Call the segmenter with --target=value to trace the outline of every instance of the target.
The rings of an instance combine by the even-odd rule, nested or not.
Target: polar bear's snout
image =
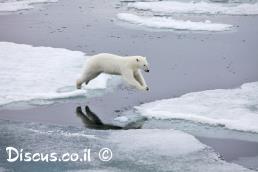
[[[145,72],[150,72],[149,67],[146,65],[145,66],[144,64],[143,69]]]

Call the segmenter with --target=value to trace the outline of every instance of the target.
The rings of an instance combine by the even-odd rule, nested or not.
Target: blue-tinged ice
[[[176,130],[151,129],[119,130],[93,130],[82,128],[57,126],[34,123],[15,122],[4,120],[0,120],[0,143],[1,147],[0,154],[0,167],[12,171],[33,171],[33,169],[39,169],[39,171],[77,171],[81,170],[110,171],[114,172],[121,171],[146,171],[150,172],[159,171],[169,171],[212,172],[222,171],[229,172],[233,171],[246,172],[252,171],[240,166],[232,163],[228,163],[220,159],[220,156],[209,147],[201,143],[192,135]],[[23,150],[23,152],[57,153],[76,152],[80,153],[87,148],[91,149],[92,162],[59,162],[55,163],[51,162],[47,163],[43,162],[34,163],[30,162],[19,162],[11,163],[6,161],[7,155],[4,147],[11,146]],[[106,147],[112,150],[113,158],[108,162],[103,162],[98,159],[98,152],[102,147]]]

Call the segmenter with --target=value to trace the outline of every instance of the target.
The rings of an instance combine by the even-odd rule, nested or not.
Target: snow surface
[[[58,48],[44,47],[34,47],[30,45],[26,45],[7,42],[0,42],[0,105],[6,104],[19,101],[46,100],[65,98],[80,96],[85,96],[89,89],[105,89],[107,82],[110,77],[106,75],[101,75],[89,83],[86,88],[77,91],[75,87],[75,82],[82,69],[82,67],[88,57],[82,52]]]
[[[7,0],[9,1],[0,2],[0,12],[13,12],[22,10],[26,10],[34,8],[33,4],[47,3],[51,3],[59,1],[57,0],[21,0],[17,1],[19,0],[14,1],[12,0]]]
[[[204,22],[195,22],[187,20],[177,20],[172,18],[162,17],[146,17],[138,16],[133,14],[125,13],[120,13],[116,15],[119,19],[130,23],[139,25],[153,28],[166,29],[184,30],[201,31],[226,31],[231,29],[233,25],[217,23],[211,23],[208,19]]]
[[[230,129],[240,130],[243,131],[258,132],[258,93],[258,82],[256,82],[243,84],[240,88],[230,89],[222,89],[202,91],[200,92],[189,93],[177,98],[173,98],[169,99],[156,101],[148,103],[135,107],[141,114],[147,117],[161,119],[180,119],[189,120],[197,122],[223,126]]]
[[[82,151],[86,148],[90,148],[92,161],[90,163],[72,162],[68,162],[48,163],[48,165],[30,162],[24,163],[15,163],[12,165],[6,161],[0,161],[0,166],[10,171],[19,171],[20,168],[24,171],[32,171],[40,166],[42,171],[50,171],[85,170],[94,170],[116,172],[122,171],[126,172],[135,171],[146,171],[150,172],[161,171],[166,171],[213,172],[221,171],[226,172],[236,171],[241,172],[249,172],[252,171],[235,164],[226,162],[220,159],[218,155],[209,147],[201,143],[194,137],[186,133],[175,130],[149,129],[133,130],[105,130],[93,130],[68,126],[60,126],[35,123],[17,122],[4,120],[0,120],[0,146],[5,147],[15,144],[15,148],[21,148],[27,152],[33,152],[47,153],[54,152],[58,154],[67,152],[72,153],[79,153],[82,157]],[[104,147],[111,148],[113,156],[112,160],[108,162],[108,166],[99,160],[98,155],[99,150]],[[0,155],[0,159],[6,159],[5,149]]]
[[[141,10],[149,10],[154,12],[165,13],[163,14],[181,13],[185,13],[204,14],[215,14],[236,15],[257,15],[258,13],[258,3],[244,3],[234,4],[216,3],[202,2],[204,1],[198,2],[189,2],[169,1],[158,1],[154,2],[137,2],[128,4],[128,7],[132,7]]]

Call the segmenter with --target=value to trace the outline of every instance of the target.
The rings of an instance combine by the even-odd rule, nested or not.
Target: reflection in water
[[[144,121],[137,121],[130,123],[129,123],[125,126],[120,126],[112,124],[104,124],[94,112],[92,112],[88,106],[85,106],[85,111],[86,113],[83,112],[81,107],[79,105],[76,109],[76,113],[78,117],[80,117],[85,126],[85,127],[93,129],[107,130],[110,129],[116,130],[121,129],[138,129],[142,127]]]

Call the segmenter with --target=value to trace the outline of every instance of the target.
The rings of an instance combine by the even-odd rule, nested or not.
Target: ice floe
[[[211,148],[199,142],[195,137],[183,132],[175,130],[150,129],[134,130],[108,130],[104,131],[98,130],[93,130],[82,128],[78,128],[70,126],[63,126],[49,125],[34,123],[16,122],[4,120],[0,120],[0,145],[4,148],[8,146],[14,147],[18,149],[23,149],[23,152],[32,152],[49,153],[54,152],[59,155],[66,152],[73,153],[77,153],[81,156],[84,149],[88,148],[91,149],[91,156],[92,160],[90,163],[70,162],[47,163],[41,162],[36,163],[32,162],[19,162],[11,164],[6,161],[0,161],[0,167],[12,171],[17,171],[21,169],[24,171],[31,171],[32,169],[39,168],[43,171],[56,171],[79,170],[88,169],[86,170],[110,171],[114,172],[123,171],[127,172],[132,171],[175,171],[204,172],[208,171],[212,172],[219,171],[230,172],[232,171],[245,172],[252,171],[240,166],[232,163],[228,163],[220,159],[218,154],[214,152]],[[112,150],[113,158],[107,163],[101,162],[98,157],[98,152],[102,147],[106,147]],[[6,153],[5,149],[0,149],[0,159],[6,159]],[[92,134],[95,137],[84,137]],[[81,134],[74,137],[74,133]]]
[[[120,145],[119,147],[120,151],[125,152],[129,152],[144,151],[148,152],[151,151],[155,154],[159,155],[176,156],[187,154],[194,152],[199,151],[205,148],[205,145],[202,144],[196,139],[192,136],[183,132],[175,130],[163,130],[162,132],[158,129],[154,129],[150,130],[142,130],[134,131],[136,130],[131,130],[120,132],[113,132],[110,136],[111,140],[116,143]],[[191,146],[187,145],[191,142]]]
[[[33,4],[34,5],[36,4],[47,3],[51,3],[59,1],[57,0],[7,0],[9,1],[0,2],[0,12],[13,12],[22,10],[26,10],[34,8]]]
[[[258,13],[258,3],[231,3],[227,4],[223,3],[212,3],[200,1],[200,2],[190,2],[168,1],[156,1],[154,2],[139,2],[131,3],[127,6],[129,7],[133,7],[139,10],[149,10],[153,12],[156,12],[164,14],[183,13],[206,14],[213,14],[238,15],[257,15]]]
[[[195,22],[188,20],[178,20],[168,17],[144,17],[132,14],[126,13],[120,13],[116,15],[119,19],[130,23],[152,28],[167,29],[181,30],[200,31],[225,31],[230,30],[233,26],[228,24],[216,23],[212,23],[208,20],[207,20],[203,22]]]
[[[230,89],[220,89],[189,93],[177,98],[173,98],[169,99],[156,101],[148,103],[135,107],[141,114],[147,117],[161,119],[179,119],[188,120],[196,122],[205,123],[212,125],[216,125],[223,126],[229,129],[241,130],[242,131],[258,132],[258,88],[258,82],[257,82],[243,84],[240,88]]]
[[[82,67],[88,57],[82,52],[58,48],[44,47],[34,47],[30,45],[19,44],[7,42],[0,42],[0,105],[2,105],[19,101],[45,100],[49,100],[73,97],[86,95],[90,89],[102,89],[106,88],[107,81],[109,80],[110,76],[102,75],[91,81],[88,86],[81,90],[75,90],[75,82],[78,76],[81,72]]]

